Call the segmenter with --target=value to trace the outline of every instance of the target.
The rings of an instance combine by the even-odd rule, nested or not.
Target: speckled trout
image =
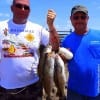
[[[72,53],[68,50],[64,48],[62,48],[60,47],[58,52],[56,54],[53,50],[52,52],[52,46],[50,45],[46,46],[48,47],[44,47],[42,46],[40,57],[40,60],[38,70],[39,76],[41,80],[45,91],[49,98],[51,97],[52,92],[54,85],[54,81],[55,83],[55,84],[58,90],[59,96],[64,97],[65,95],[65,90],[66,80],[67,82],[66,78],[65,69],[65,64],[64,62],[60,56],[61,55],[62,55],[68,60],[69,60],[73,57]]]
[[[42,82],[43,87],[46,93],[48,98],[51,98],[52,92],[54,85],[54,71],[55,57],[55,53],[56,52],[52,51],[52,49],[51,45],[46,46],[48,47],[43,47],[42,45],[41,50],[40,59],[38,68],[38,72],[40,79]]]
[[[47,47],[43,45],[40,45],[39,51],[40,57],[38,67],[38,74],[41,81],[43,77],[44,70],[45,66],[44,68],[45,65],[45,62],[47,58],[47,53],[50,53],[52,50],[52,48],[49,44]]]
[[[55,59],[55,66],[54,79],[55,84],[58,90],[58,93],[60,97],[65,97],[66,93],[65,95],[65,90],[66,80],[67,82],[66,78],[65,69],[65,65],[62,59],[59,55],[60,54],[56,54]]]

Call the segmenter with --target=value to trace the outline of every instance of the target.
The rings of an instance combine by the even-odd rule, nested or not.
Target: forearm
[[[54,51],[58,51],[60,45],[59,36],[55,28],[54,24],[54,20],[56,16],[56,13],[52,10],[48,10],[47,19],[47,23],[50,34],[50,44],[51,44]]]
[[[59,35],[54,26],[54,25],[50,26],[47,27],[49,27],[50,37],[50,44],[51,44],[54,51],[58,51],[60,44]]]

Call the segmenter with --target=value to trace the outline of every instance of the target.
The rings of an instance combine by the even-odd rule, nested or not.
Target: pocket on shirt
[[[90,52],[93,57],[93,58],[98,59],[100,59],[100,41],[92,41],[89,45],[89,50]]]

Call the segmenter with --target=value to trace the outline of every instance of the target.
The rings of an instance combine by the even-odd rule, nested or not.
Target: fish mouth
[[[48,53],[52,52],[52,47],[53,46],[49,45],[45,48],[44,53]]]

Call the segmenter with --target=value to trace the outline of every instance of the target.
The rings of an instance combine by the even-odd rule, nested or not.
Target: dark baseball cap
[[[86,14],[87,15],[88,15],[88,11],[86,7],[81,5],[77,5],[73,7],[71,11],[71,15],[75,14],[77,12],[82,12]]]

